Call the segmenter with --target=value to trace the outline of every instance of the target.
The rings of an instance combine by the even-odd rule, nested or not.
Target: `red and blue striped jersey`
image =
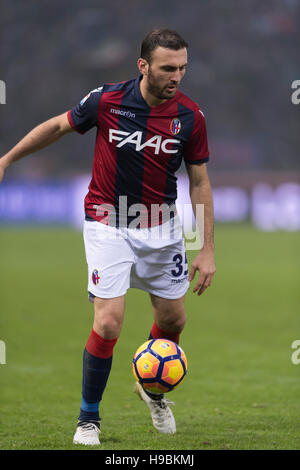
[[[200,164],[208,161],[209,157],[205,120],[202,112],[197,104],[178,90],[174,97],[155,107],[149,107],[141,95],[139,83],[142,77],[115,84],[106,84],[92,91],[76,106],[68,111],[68,118],[71,126],[82,135],[93,127],[97,127],[92,176],[88,193],[85,198],[85,217],[100,221],[104,216],[97,212],[97,207],[102,204],[113,206],[118,213],[120,196],[126,196],[128,207],[133,204],[143,204],[149,211],[152,204],[173,204],[177,197],[176,172],[181,165],[182,159],[189,164]]]

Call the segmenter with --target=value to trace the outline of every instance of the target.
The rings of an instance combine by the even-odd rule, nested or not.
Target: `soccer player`
[[[94,305],[94,323],[84,350],[81,407],[73,443],[99,445],[100,426],[99,405],[111,370],[113,350],[119,336],[124,315],[126,290],[130,287],[136,287],[149,293],[152,302],[154,321],[149,338],[167,338],[177,343],[186,321],[184,299],[190,283],[198,271],[198,279],[192,291],[200,296],[211,283],[215,272],[213,230],[213,208],[211,188],[206,166],[209,156],[205,120],[199,106],[178,89],[187,67],[187,42],[175,31],[164,29],[151,31],[142,42],[141,55],[137,63],[140,74],[136,79],[114,84],[104,84],[92,91],[72,109],[41,124],[28,133],[19,143],[0,159],[0,181],[8,166],[21,158],[55,142],[65,134],[74,131],[83,134],[96,126],[97,131],[92,176],[85,202],[84,238],[88,270],[88,296]],[[204,244],[192,263],[188,274],[184,244],[180,223],[174,205],[177,196],[175,173],[184,159],[189,180],[191,202],[195,213],[198,204],[204,204]],[[148,393],[137,382],[134,389],[149,408],[154,426],[160,433],[176,433],[176,426],[174,417],[165,396]],[[169,236],[157,236],[163,232]],[[135,218],[138,209],[140,217]]]

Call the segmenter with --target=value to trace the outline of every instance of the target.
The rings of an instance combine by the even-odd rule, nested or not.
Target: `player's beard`
[[[156,98],[160,100],[167,100],[172,98],[175,96],[177,89],[177,84],[172,83],[173,86],[175,86],[174,90],[170,91],[167,90],[168,86],[172,85],[169,83],[163,87],[158,85],[158,80],[157,80],[152,72],[151,67],[149,67],[147,78],[147,89],[148,93],[152,94]]]

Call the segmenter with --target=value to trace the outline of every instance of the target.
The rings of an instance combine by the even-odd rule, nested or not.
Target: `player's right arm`
[[[0,181],[2,181],[4,174],[6,168],[16,161],[45,147],[55,142],[65,134],[74,130],[70,124],[66,113],[54,117],[44,122],[33,129],[6,154],[0,158]]]

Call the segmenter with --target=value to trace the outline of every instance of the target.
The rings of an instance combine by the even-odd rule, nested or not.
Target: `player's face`
[[[157,100],[164,100],[173,98],[180,83],[185,73],[187,64],[187,52],[186,48],[178,50],[173,50],[161,47],[157,47],[152,54],[151,64],[148,64],[147,74],[145,75],[147,92],[154,96]]]

